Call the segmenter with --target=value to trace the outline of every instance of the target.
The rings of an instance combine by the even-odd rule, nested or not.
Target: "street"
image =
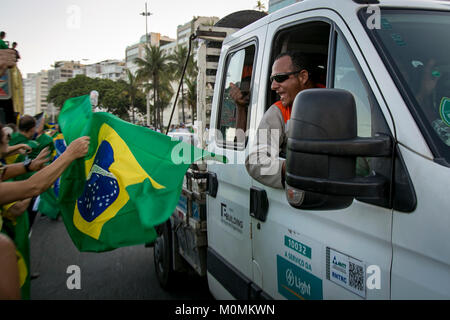
[[[145,248],[144,245],[120,248],[110,252],[100,253],[80,253],[71,240],[66,230],[62,220],[53,221],[46,217],[38,215],[34,223],[30,240],[31,273],[40,273],[39,277],[31,281],[31,300],[38,300],[60,299],[69,300],[75,299],[80,300],[110,299],[129,300],[147,299],[154,300],[208,300],[213,299],[208,290],[206,280],[191,276],[184,277],[172,292],[162,290],[155,275],[153,259],[153,248]],[[66,282],[72,273],[67,273],[68,267],[74,265],[80,268],[81,288],[69,290]]]

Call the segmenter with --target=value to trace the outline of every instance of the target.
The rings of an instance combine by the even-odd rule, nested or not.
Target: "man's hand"
[[[50,152],[48,147],[45,147],[39,154],[35,159],[33,159],[30,165],[30,170],[35,171],[37,171],[43,168],[48,161],[50,160],[49,157]]]
[[[25,144],[19,144],[18,147],[19,147],[18,152],[19,153],[23,155],[24,155],[31,152],[32,150],[33,149],[29,146]]]
[[[424,68],[423,78],[422,78],[419,91],[416,96],[416,97],[419,102],[419,103],[423,104],[426,100],[432,93],[436,86],[439,79],[439,76],[435,76],[431,73],[436,63],[433,59],[429,61],[428,62]]]
[[[75,140],[68,146],[66,150],[63,154],[66,154],[73,160],[83,157],[86,155],[89,149],[90,139],[90,137],[86,136],[79,138]]]
[[[230,85],[230,89],[229,93],[231,98],[236,102],[237,106],[242,107],[244,107],[248,105],[248,96],[244,96],[240,88],[233,83],[231,81]]]
[[[1,50],[0,51],[0,76],[3,76],[7,69],[8,68],[15,66],[16,62],[16,55],[14,50],[10,49],[3,49]]]
[[[25,213],[32,199],[33,198],[29,198],[24,200],[18,201],[5,212],[7,213],[4,213],[6,217],[12,220],[15,220],[15,218],[20,216],[24,213]]]

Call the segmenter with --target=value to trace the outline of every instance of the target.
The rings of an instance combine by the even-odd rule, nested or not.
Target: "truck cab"
[[[445,190],[450,177],[450,63],[446,48],[450,42],[445,40],[450,23],[450,5],[436,1],[351,1],[304,0],[275,12],[228,36],[221,47],[213,96],[208,150],[227,157],[228,164],[209,163],[202,177],[208,192],[204,199],[205,237],[203,243],[205,271],[211,293],[218,299],[287,299],[300,300],[343,299],[450,299],[450,203]],[[288,140],[286,153],[279,156],[286,159],[286,184],[284,188],[272,188],[257,181],[246,171],[245,160],[256,143],[258,125],[267,109],[279,99],[270,87],[272,65],[276,56],[285,51],[298,51],[311,57],[315,67],[313,75],[323,88],[306,90],[297,96],[286,129]],[[236,123],[236,105],[230,97],[230,83],[241,86],[249,96],[245,131],[239,130]],[[177,261],[178,251],[175,247],[172,262]],[[171,218],[171,229],[177,227]],[[180,240],[174,235],[172,244]]]

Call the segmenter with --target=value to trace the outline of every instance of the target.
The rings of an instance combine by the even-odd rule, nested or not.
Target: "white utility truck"
[[[228,157],[228,164],[213,163],[193,165],[188,171],[178,207],[168,222],[158,228],[160,236],[155,243],[155,268],[161,284],[167,287],[175,273],[189,268],[207,277],[210,291],[219,299],[450,299],[450,199],[449,195],[450,163],[450,4],[444,1],[358,0],[304,0],[261,18],[239,30],[218,26],[197,32],[201,42],[197,61],[218,73],[200,69],[199,82],[198,120],[205,126],[209,101],[211,108],[208,150]],[[285,189],[276,189],[263,185],[248,175],[244,161],[255,142],[257,129],[265,111],[279,99],[270,87],[272,65],[276,56],[284,51],[298,51],[311,57],[315,64],[314,75],[324,88],[306,90],[297,95],[287,127],[286,170]],[[236,107],[229,95],[230,82],[240,85],[246,81],[249,86],[246,134],[239,134],[236,123]],[[220,60],[208,53],[208,44],[218,53]],[[203,132],[200,128],[199,145],[205,147]],[[226,37],[223,43],[214,38]]]

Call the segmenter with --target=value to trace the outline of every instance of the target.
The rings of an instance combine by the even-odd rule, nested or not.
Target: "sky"
[[[145,17],[139,14],[145,11],[145,0],[3,0],[0,9],[0,30],[7,33],[5,40],[18,43],[17,48],[22,58],[18,64],[24,78],[29,73],[35,73],[44,69],[48,70],[55,61],[66,60],[72,60],[87,64],[93,63],[108,59],[124,59],[126,47],[138,42],[141,36],[145,34]],[[221,18],[235,11],[255,9],[257,0],[157,0],[147,1],[148,11],[153,14],[148,18],[148,31],[160,33],[176,39],[176,27],[191,20],[193,16],[216,16]],[[262,2],[268,7],[268,0]]]

